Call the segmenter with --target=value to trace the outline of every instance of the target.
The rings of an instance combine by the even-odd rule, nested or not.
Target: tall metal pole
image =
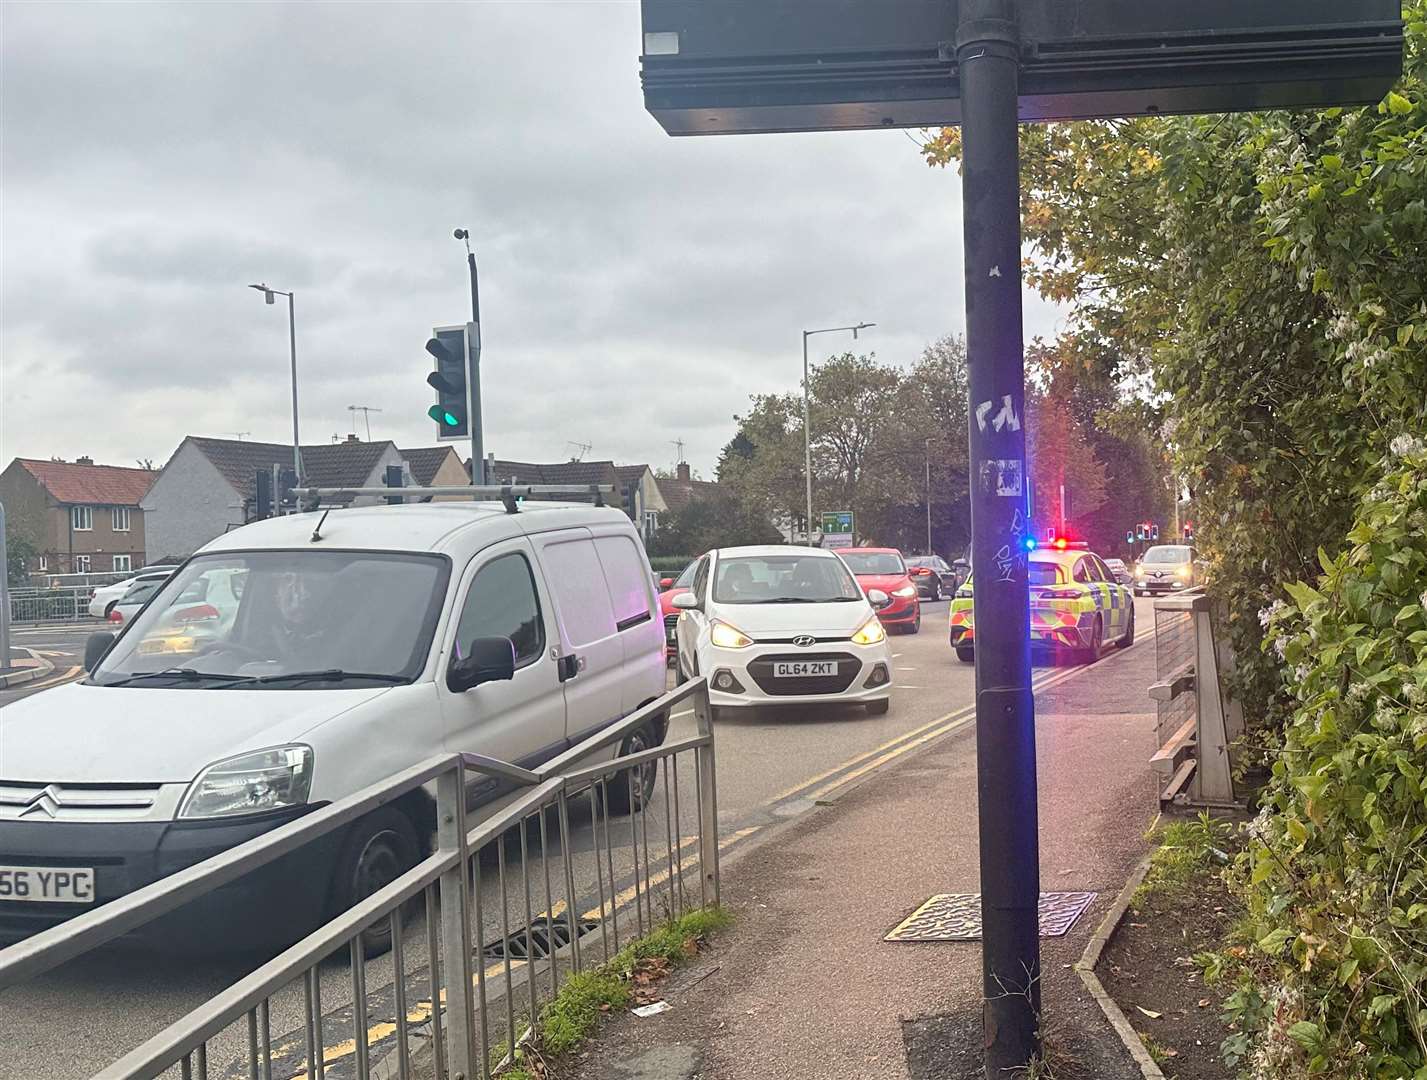
[[[931,491],[930,462],[930,445],[931,439],[927,438],[924,445],[926,468],[926,552],[928,556],[932,556]]]
[[[294,442],[293,454],[294,468],[299,485],[305,480],[303,472],[300,449],[298,411],[297,359],[296,359],[294,293],[288,292],[290,343],[293,438]]]
[[[802,335],[803,369],[803,411],[805,446],[805,476],[806,496],[805,541],[810,544],[811,540],[813,513],[810,438],[810,396],[808,350],[809,331],[803,330]]]
[[[967,337],[969,359],[972,544],[975,579],[974,602],[980,863],[982,901],[985,1076],[998,1080],[1025,1067],[1037,1053],[1041,989],[1038,929],[1039,871],[1034,706],[1030,685],[1029,614],[1024,538],[1028,534],[1021,292],[1017,107],[1019,38],[1015,0],[963,0],[956,44],[962,95],[963,187]]]
[[[473,486],[486,483],[486,460],[483,441],[483,420],[480,375],[480,357],[481,343],[479,293],[477,263],[469,240],[469,231],[465,229],[456,229],[454,235],[466,243],[471,301],[472,321],[468,333],[470,351],[467,378],[470,395],[470,409],[468,424],[471,440],[471,471]]]

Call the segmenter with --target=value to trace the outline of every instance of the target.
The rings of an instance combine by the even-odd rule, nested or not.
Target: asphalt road
[[[11,645],[28,648],[53,663],[53,670],[43,678],[0,691],[0,707],[46,689],[80,677],[85,643],[89,634],[104,625],[97,620],[80,624],[36,628],[11,627]]]
[[[969,725],[974,689],[973,666],[957,662],[946,641],[947,604],[924,604],[922,633],[893,638],[895,688],[890,713],[875,718],[850,708],[776,709],[720,722],[716,735],[720,831],[724,847],[750,842],[760,831],[811,809],[820,798],[944,734]],[[121,947],[78,959],[28,984],[1,993],[0,1080],[68,1080],[88,1076],[252,969],[255,959],[148,954]],[[577,799],[571,810],[571,860],[580,907],[600,907],[601,861],[613,863],[615,879],[623,893],[633,893],[629,818],[612,818],[613,849],[601,859],[587,799]],[[657,917],[678,887],[679,873],[669,874],[667,834],[680,838],[687,859],[697,835],[692,760],[679,764],[680,817],[676,822],[661,780],[650,806],[650,864],[656,884],[643,906]],[[345,958],[333,958],[320,969],[323,1012],[329,1014],[324,1041],[335,1056],[329,1076],[351,1075],[351,971]],[[300,983],[271,999],[271,1025],[276,1047],[285,1048],[274,1074],[288,1078],[302,1071],[282,1065],[302,1057],[303,998]],[[529,861],[521,864],[518,843],[507,844],[508,926],[513,929],[525,924],[522,865],[530,867],[535,913],[544,910],[544,863],[539,854],[539,833],[527,831]],[[239,1023],[209,1043],[210,1076],[245,1076],[246,1026]],[[418,915],[403,934],[410,1000],[423,997],[426,964],[424,919]],[[499,867],[491,856],[481,861],[480,885],[485,904],[483,935],[487,941],[501,937]],[[366,985],[383,1004],[375,1004],[369,1026],[392,1018],[390,957],[367,964]],[[84,633],[52,633],[46,645],[18,642],[69,657],[82,650]],[[1147,647],[1153,625],[1152,600],[1136,603],[1141,648]],[[1035,684],[1048,687],[1071,673],[1064,665],[1037,665]],[[563,868],[553,818],[548,826],[552,872],[557,883]],[[675,713],[670,740],[695,733],[692,716],[687,711]],[[636,902],[619,909],[621,942],[636,928]],[[500,1037],[507,1020],[499,1005],[492,1019],[492,1042]],[[698,877],[691,867],[684,886],[695,893]],[[489,968],[499,997],[503,970]],[[594,934],[585,948],[600,948],[600,934]],[[974,755],[974,740],[964,740],[965,754]],[[523,1000],[517,972],[514,1000]]]

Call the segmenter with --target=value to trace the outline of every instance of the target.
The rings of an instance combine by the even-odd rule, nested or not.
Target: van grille
[[[154,806],[160,791],[159,784],[49,784],[0,780],[0,820],[75,820],[101,813],[107,818],[143,817]]]

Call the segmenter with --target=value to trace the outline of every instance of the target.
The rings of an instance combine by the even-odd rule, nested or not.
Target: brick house
[[[141,502],[159,474],[151,470],[94,464],[92,458],[80,457],[74,462],[15,458],[0,476],[0,499],[5,505],[8,520],[16,535],[28,541],[37,553],[26,568],[28,572],[56,574],[124,572],[140,568],[146,561],[146,528]]]
[[[658,514],[666,509],[656,479],[648,465],[617,465],[610,460],[540,463],[494,460],[491,483],[569,485],[606,484],[613,487],[614,493],[608,497],[609,503],[624,510],[636,524],[642,536],[647,540],[657,528]]]

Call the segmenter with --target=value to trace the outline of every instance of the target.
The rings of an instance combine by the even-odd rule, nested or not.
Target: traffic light
[[[1182,536],[1185,541],[1189,541],[1193,539],[1193,527],[1191,522],[1185,522],[1182,528]]]
[[[295,511],[297,507],[297,500],[295,490],[298,480],[296,472],[292,467],[282,467],[277,470],[277,505],[279,512]]]
[[[255,470],[255,477],[253,511],[252,520],[262,520],[273,516],[274,506],[273,471],[269,468]]]
[[[393,488],[400,488],[405,486],[405,476],[404,467],[399,464],[388,464],[385,469],[384,480],[385,486]],[[404,496],[387,496],[385,501],[389,505],[402,505],[405,501]]]
[[[623,497],[623,507],[626,514],[634,523],[639,524],[638,507],[639,484],[634,481],[625,486],[622,493]]]
[[[432,338],[426,344],[426,350],[435,359],[435,368],[427,377],[427,383],[437,391],[437,401],[427,412],[437,425],[437,438],[441,440],[469,438],[468,341],[466,327],[434,327]]]
[[[1126,542],[1129,544],[1133,544],[1136,539],[1135,532],[1132,530],[1127,530],[1126,535]]]
[[[1153,541],[1157,541],[1159,537],[1159,530],[1157,524],[1152,524],[1150,528],[1150,539]]]

